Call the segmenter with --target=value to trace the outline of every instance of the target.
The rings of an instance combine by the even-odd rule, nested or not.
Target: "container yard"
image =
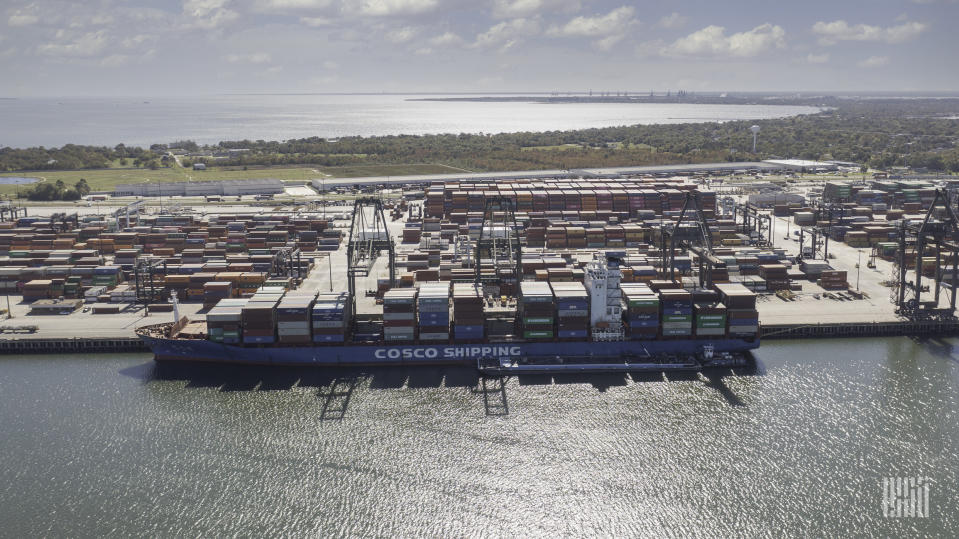
[[[950,186],[884,182],[832,182],[790,191],[805,201],[759,208],[742,193],[729,194],[708,189],[699,178],[614,178],[581,180],[567,179],[432,182],[420,203],[359,198],[344,220],[292,207],[168,214],[150,214],[140,208],[107,216],[18,217],[0,223],[0,285],[9,295],[11,317],[0,326],[0,350],[18,350],[30,342],[100,338],[130,344],[138,327],[167,325],[179,318],[169,343],[205,342],[223,349],[237,346],[252,363],[325,363],[318,350],[334,346],[337,365],[351,354],[377,361],[379,354],[451,354],[458,360],[500,359],[499,369],[519,365],[510,355],[543,357],[603,355],[626,357],[626,363],[703,361],[707,355],[746,352],[763,338],[876,332],[951,331],[956,249],[955,223],[946,204]],[[210,348],[195,358],[217,361],[227,356]],[[149,329],[146,343],[164,353]]]

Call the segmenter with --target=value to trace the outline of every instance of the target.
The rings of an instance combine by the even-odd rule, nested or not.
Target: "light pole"
[[[328,260],[329,270],[329,291],[333,293],[333,288],[332,283],[333,279],[332,272],[332,253],[328,252],[327,256]]]
[[[861,253],[861,249],[857,249],[857,263],[856,267],[857,271],[856,290],[859,291],[859,283],[860,269]]]

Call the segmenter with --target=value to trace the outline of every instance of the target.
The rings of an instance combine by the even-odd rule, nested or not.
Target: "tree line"
[[[6,147],[0,148],[0,171],[59,170],[108,169],[115,161],[121,166],[146,167],[161,166],[162,153],[133,146],[119,144],[112,148],[103,146],[91,146],[68,144],[58,148],[34,147],[21,149]]]
[[[73,187],[67,187],[65,183],[61,180],[54,182],[42,182],[33,187],[26,192],[26,196],[29,200],[36,201],[53,201],[57,200],[72,201],[78,200],[90,193],[90,188],[85,179],[81,178]]]

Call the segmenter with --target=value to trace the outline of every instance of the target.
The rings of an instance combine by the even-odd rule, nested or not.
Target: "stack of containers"
[[[203,284],[203,302],[204,308],[210,308],[219,303],[223,299],[227,299],[232,297],[232,283],[228,282],[212,281]]]
[[[659,291],[662,313],[662,336],[667,337],[688,337],[692,335],[692,295],[687,291],[680,289],[664,289]]]
[[[567,248],[567,242],[566,229],[563,227],[555,227],[551,226],[546,229],[546,248]]]
[[[312,308],[312,339],[314,343],[341,343],[345,341],[345,336],[351,316],[348,293],[344,292],[336,294],[319,294]]]
[[[708,337],[721,337],[725,335],[727,322],[726,308],[722,303],[714,302],[707,303],[698,303],[694,304],[695,325],[695,332],[697,336]]]
[[[763,278],[766,282],[766,289],[774,291],[781,290],[788,290],[790,286],[789,278],[787,272],[787,268],[782,264],[761,264],[759,267],[759,276]]]
[[[424,341],[449,341],[450,313],[450,282],[424,282],[420,284],[417,300],[417,318],[419,333],[419,340]]]
[[[9,292],[17,290],[18,285],[21,281],[20,277],[22,271],[27,268],[24,266],[9,266],[7,267],[0,267],[0,289]]]
[[[206,314],[208,339],[212,341],[227,344],[236,344],[240,342],[241,338],[242,309],[248,303],[248,299],[224,299],[219,302]]]
[[[459,340],[483,340],[485,321],[483,311],[483,296],[482,287],[474,283],[453,283],[453,309],[454,339]]]
[[[46,299],[52,297],[51,291],[53,282],[52,280],[31,280],[24,285],[23,290],[23,298],[24,302],[31,302],[42,299]]]
[[[388,342],[401,341],[413,341],[415,337],[415,325],[416,289],[393,289],[385,292],[383,302],[384,340]]]
[[[520,293],[518,313],[522,322],[522,334],[525,339],[552,339],[554,335],[553,329],[555,308],[553,293],[548,282],[524,281],[520,283]]]
[[[852,195],[852,187],[849,183],[833,182],[827,182],[824,187],[823,192],[823,200],[837,202],[845,202],[851,199]]]
[[[95,286],[105,286],[110,289],[119,283],[120,269],[118,266],[99,266],[95,268],[94,267],[92,285]]]
[[[820,278],[817,282],[821,287],[827,290],[843,290],[848,289],[847,274],[846,270],[830,270],[826,271],[821,271]]]
[[[282,344],[306,344],[311,342],[311,312],[316,296],[315,292],[307,292],[305,293],[293,293],[285,295],[279,303],[277,309],[277,329],[278,341]]]
[[[557,337],[561,339],[584,339],[588,336],[589,320],[589,296],[583,284],[578,282],[556,282],[551,284],[557,311]]]
[[[275,334],[276,324],[276,310],[283,293],[261,292],[253,295],[242,310],[243,344],[270,344],[276,342]]]
[[[740,284],[736,283],[714,285],[720,294],[722,302],[727,307],[728,333],[729,337],[755,337],[758,333],[758,312],[756,308],[756,294]]]
[[[655,339],[659,333],[660,303],[659,297],[646,283],[621,283],[621,287],[624,304],[623,312],[626,325],[627,337],[632,340],[649,339]]]

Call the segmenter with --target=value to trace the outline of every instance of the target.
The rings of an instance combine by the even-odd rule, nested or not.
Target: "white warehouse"
[[[113,197],[132,196],[198,196],[219,195],[228,196],[274,194],[280,194],[284,192],[284,186],[281,180],[275,179],[253,179],[249,180],[236,180],[214,181],[143,183],[133,184],[119,184],[114,187]]]

